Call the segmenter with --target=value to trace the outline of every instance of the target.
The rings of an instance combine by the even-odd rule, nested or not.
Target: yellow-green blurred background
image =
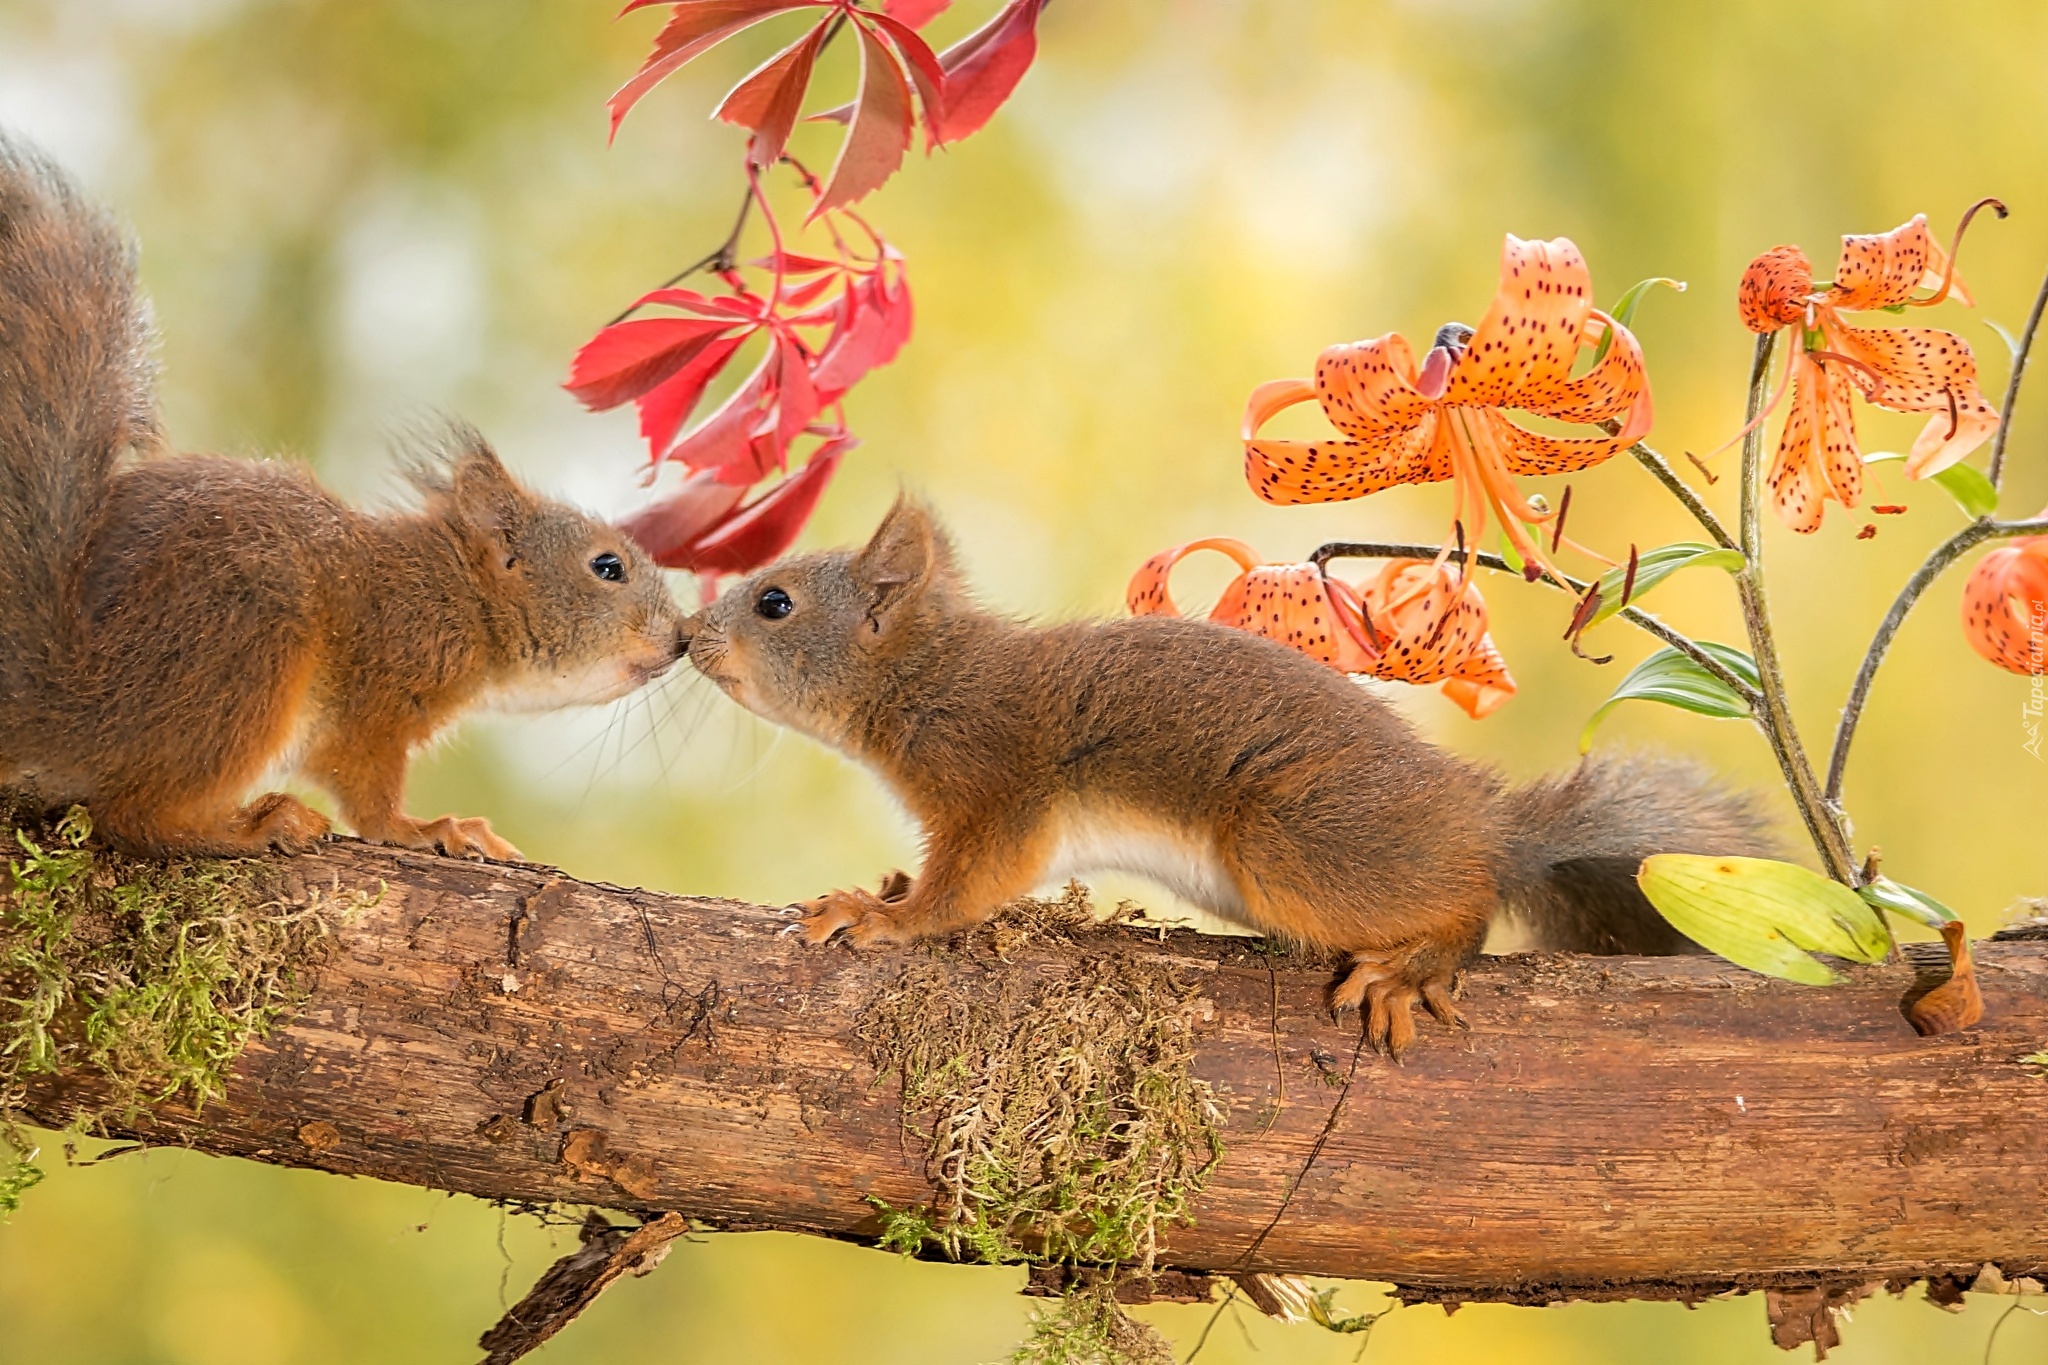
[[[1805,243],[1825,277],[1838,233],[1882,231],[1923,210],[1944,236],[1968,201],[1998,193],[2014,217],[1980,224],[1962,255],[1981,307],[1937,312],[1976,344],[1995,400],[2008,366],[1986,318],[2018,328],[2048,253],[2048,9],[2031,0],[1223,0],[1061,1],[1048,9],[1039,64],[986,133],[907,169],[864,207],[911,260],[918,334],[848,405],[865,442],[807,534],[813,544],[858,537],[904,484],[942,507],[988,600],[1036,616],[1116,611],[1128,571],[1156,549],[1205,534],[1238,534],[1280,559],[1337,536],[1437,537],[1450,516],[1443,487],[1313,510],[1263,507],[1243,487],[1234,430],[1252,384],[1308,371],[1321,346],[1399,328],[1414,339],[1485,309],[1502,232],[1576,239],[1606,300],[1648,274],[1690,280],[1686,295],[1652,294],[1640,314],[1666,450],[1709,450],[1736,429],[1749,339],[1734,320],[1732,285],[1749,256],[1782,240]],[[716,242],[737,203],[739,132],[705,120],[721,91],[787,36],[788,20],[729,45],[654,94],[606,149],[602,101],[644,52],[658,13],[613,22],[605,0],[0,0],[0,122],[41,139],[137,225],[164,335],[166,407],[182,445],[303,457],[352,495],[391,495],[387,435],[437,409],[473,418],[532,479],[610,512],[637,504],[632,415],[587,416],[556,386],[573,348],[625,302]],[[160,1152],[55,1174],[0,1231],[0,1363],[453,1362],[568,1240],[467,1198]],[[915,858],[912,833],[869,778],[804,740],[777,735],[681,677],[605,712],[474,722],[415,768],[413,806],[488,814],[532,856],[613,881],[784,902]],[[970,1362],[1002,1356],[1025,1320],[1016,1271],[908,1265],[874,1252],[773,1235],[725,1235],[680,1248],[655,1277],[626,1283],[541,1357],[552,1361]],[[2048,892],[2048,768],[2022,750],[2025,681],[1982,664],[1959,638],[1954,576],[1913,617],[1877,690],[1848,791],[1860,838],[1883,846],[1887,871],[1950,900],[1984,933],[2017,898]],[[1367,1359],[1490,1362],[1773,1361],[1758,1301],[1398,1312],[1378,1327]],[[1772,582],[1808,742],[1820,748],[1863,643],[1900,578],[1959,517],[1941,494],[1891,478],[1886,493],[1913,508],[1857,543],[1862,517],[1833,511],[1819,536],[1774,541]],[[1498,579],[1487,591],[1521,694],[1492,720],[1473,724],[1431,692],[1398,697],[1433,737],[1522,775],[1573,761],[1578,725],[1648,645],[1607,625],[1608,668],[1573,660],[1558,641],[1569,603]],[[1977,1362],[2002,1303],[1940,1314],[1915,1298],[1864,1304],[1834,1360]],[[1577,480],[1573,534],[1613,551],[1689,536],[1644,472],[1622,460]],[[1770,785],[1768,756],[1746,727],[1636,707],[1610,719],[1602,743],[1667,743]],[[1203,1361],[1350,1361],[1358,1342],[1250,1319],[1220,1323]],[[1711,638],[1740,638],[1724,580],[1702,572],[1660,588],[1656,607]],[[2048,392],[2018,419],[2007,512],[2048,502]],[[2048,1323],[2021,1313],[2005,1325],[1996,1360],[2041,1359]],[[1867,448],[1901,447],[1918,423],[1864,413]],[[1186,1353],[1203,1310],[1143,1309]],[[930,31],[947,41],[994,8],[965,0]],[[826,161],[834,133],[810,127],[797,150]],[[1190,564],[1186,599],[1222,581]]]

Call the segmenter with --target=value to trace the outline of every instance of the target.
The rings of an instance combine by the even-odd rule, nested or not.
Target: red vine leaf
[[[884,0],[881,11],[885,15],[913,29],[920,28],[950,6],[951,0]]]
[[[610,137],[615,135],[624,117],[639,99],[673,72],[735,34],[775,15],[818,6],[823,0],[707,0],[674,0],[674,11],[638,72],[609,98]],[[621,13],[627,13],[665,0],[632,0]]]
[[[938,56],[945,75],[939,137],[941,143],[958,142],[982,128],[1009,97],[1036,56],[1035,28],[1045,0],[1013,0],[988,23]]]
[[[706,388],[731,360],[734,353],[747,339],[744,334],[717,339],[702,349],[697,356],[639,400],[641,433],[649,445],[650,460],[658,461],[693,413]]]
[[[628,320],[606,327],[575,354],[566,388],[592,411],[604,410],[644,395],[688,365],[734,325],[728,322],[687,318],[660,318]]]
[[[723,482],[709,470],[690,475],[675,493],[636,512],[619,524],[620,528],[658,563],[675,568],[677,559],[687,557],[694,542],[732,515],[746,495],[746,485]]]
[[[748,572],[780,556],[793,544],[846,452],[858,444],[854,438],[842,436],[822,444],[802,470],[784,479],[760,498],[731,514],[712,529],[683,544],[669,547],[667,555],[648,550],[659,564],[706,575]]]
[[[812,218],[861,198],[884,183],[900,165],[909,145],[914,124],[910,87],[894,54],[866,24],[855,24],[861,43],[861,81],[852,121],[825,188],[811,212]]]
[[[717,119],[753,130],[754,136],[749,143],[748,162],[757,170],[774,165],[782,153],[799,114],[817,56],[832,28],[830,17],[813,27],[807,34],[768,60],[731,90],[715,113]]]
[[[910,26],[883,13],[866,16],[887,34],[902,57],[904,67],[916,88],[925,126],[927,151],[939,142],[946,76],[938,56]],[[845,115],[838,120],[842,122],[851,117],[852,105],[834,113]]]

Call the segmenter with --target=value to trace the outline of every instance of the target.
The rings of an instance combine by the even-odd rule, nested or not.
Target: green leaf
[[[1644,859],[1637,879],[1647,898],[1672,925],[1704,947],[1737,964],[1768,975],[1807,984],[1824,985],[1837,981],[1836,973],[1806,954],[1816,952],[1865,963],[1880,961],[1890,951],[1891,938],[1881,916],[1850,888],[1794,864],[1769,859],[1662,854]]]
[[[1716,567],[1735,574],[1745,566],[1745,560],[1740,551],[1696,543],[1678,543],[1651,549],[1639,555],[1633,586],[1626,605],[1621,598],[1627,578],[1627,566],[1619,566],[1604,573],[1598,581],[1602,604],[1588,622],[1588,627],[1608,619],[1635,602],[1667,577],[1684,568],[1698,566]]]
[[[2020,350],[2020,344],[2017,338],[2002,325],[1995,321],[1985,318],[1984,323],[1997,334],[2005,344],[2008,350],[2010,361],[2016,363]]]
[[[1632,326],[1635,313],[1642,297],[1651,286],[1661,284],[1670,287],[1674,292],[1683,293],[1688,288],[1685,282],[1663,277],[1653,277],[1639,282],[1626,291],[1608,313],[1624,327]],[[1613,334],[1609,332],[1602,336],[1591,361],[1595,366],[1604,358],[1611,344]]]
[[[1580,752],[1589,752],[1594,732],[1609,711],[1620,702],[1635,699],[1655,701],[1714,718],[1744,718],[1752,714],[1746,701],[1723,682],[1676,648],[1666,647],[1639,663],[1589,719],[1580,738]],[[1756,666],[1750,656],[1728,645],[1701,640],[1700,648],[1752,687],[1761,687]]]
[[[1942,487],[1973,521],[1996,513],[2000,496],[1986,475],[1973,466],[1957,463],[1931,476],[1930,481]],[[1902,452],[1872,452],[1863,458],[1866,465],[1906,459]]]
[[[1858,894],[1869,904],[1898,914],[1930,928],[1937,929],[1960,918],[1950,907],[1921,891],[1880,876],[1858,890]]]

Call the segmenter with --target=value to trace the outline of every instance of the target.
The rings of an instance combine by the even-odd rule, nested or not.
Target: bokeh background
[[[1326,343],[1477,318],[1491,294],[1501,233],[1575,238],[1606,301],[1648,274],[1690,280],[1687,294],[1652,293],[1640,314],[1666,450],[1710,450],[1737,429],[1749,339],[1734,319],[1733,282],[1751,254],[1797,240],[1826,275],[1838,233],[1882,231],[1923,210],[1944,236],[1966,203],[1998,193],[2014,216],[1978,224],[1963,259],[1981,306],[1938,313],[1978,346],[1989,393],[2002,392],[2008,362],[1986,319],[2018,329],[2048,253],[2048,9],[2031,0],[1243,0],[1061,1],[1047,11],[1038,66],[987,132],[907,169],[865,207],[911,261],[918,335],[849,402],[866,447],[849,462],[806,538],[817,545],[858,538],[903,485],[942,508],[988,601],[1036,617],[1117,611],[1127,573],[1154,550],[1205,534],[1237,534],[1279,559],[1340,536],[1436,537],[1450,515],[1442,487],[1313,510],[1263,507],[1242,486],[1234,430],[1252,384],[1306,371]],[[740,132],[705,120],[721,91],[787,37],[773,24],[708,57],[643,104],[607,150],[601,101],[639,59],[661,15],[613,16],[601,0],[0,0],[0,123],[40,138],[137,226],[163,331],[169,425],[181,445],[304,459],[353,496],[393,497],[389,435],[437,410],[466,414],[533,480],[614,513],[645,499],[631,414],[585,415],[557,386],[572,349],[625,302],[719,240],[737,201]],[[475,1336],[571,1239],[471,1199],[159,1151],[56,1173],[0,1231],[0,1362],[215,1365],[466,1360]],[[413,807],[485,812],[532,856],[612,881],[783,902],[914,859],[913,833],[871,779],[817,747],[748,720],[691,678],[598,713],[475,721],[414,769]],[[608,1297],[543,1355],[549,1361],[971,1362],[1002,1357],[1026,1320],[1017,1271],[926,1266],[791,1236],[709,1236]],[[1986,932],[2021,898],[2048,892],[2048,767],[2022,750],[2026,682],[1980,663],[1960,640],[1953,574],[1910,621],[1876,692],[1847,792],[1860,837]],[[1378,1326],[1367,1358],[1463,1362],[1772,1361],[1759,1301],[1399,1311]],[[1864,543],[1838,508],[1817,537],[1773,541],[1772,585],[1808,743],[1820,748],[1870,628],[1923,550],[1960,523],[1944,496],[1891,479],[1888,499],[1913,505]],[[1608,667],[1573,660],[1558,641],[1569,603],[1496,579],[1494,627],[1523,691],[1493,719],[1473,724],[1431,692],[1395,691],[1429,735],[1523,776],[1573,761],[1578,727],[1648,643],[1607,625]],[[1979,1362],[2002,1303],[1941,1314],[1914,1297],[1863,1304],[1834,1360]],[[1691,536],[1643,471],[1620,460],[1577,481],[1573,534],[1617,551]],[[1748,728],[1638,705],[1610,718],[1602,744],[1668,744],[1771,786],[1769,757]],[[1358,1341],[1234,1316],[1218,1324],[1203,1361],[1351,1361]],[[2008,514],[2048,502],[2048,393],[2023,407],[2012,442]],[[1656,608],[1710,638],[1740,639],[1726,581],[1700,572],[1660,588]],[[2041,1359],[2048,1323],[2021,1313],[2005,1324],[1994,1360]],[[1206,1312],[1161,1306],[1141,1311],[1187,1352]],[[1918,422],[1863,412],[1867,447],[1903,448]],[[994,8],[964,0],[931,31],[944,42]],[[1189,602],[1222,583],[1220,568],[1190,564],[1178,585]],[[810,127],[797,150],[827,160],[831,135]],[[1381,1301],[1363,1284],[1344,1291],[1354,1312]]]

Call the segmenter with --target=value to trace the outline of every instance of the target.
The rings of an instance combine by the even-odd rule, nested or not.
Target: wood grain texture
[[[1146,954],[1200,985],[1197,1070],[1227,1103],[1226,1154],[1188,1226],[1168,1232],[1164,1263],[1196,1270],[1271,1270],[1396,1282],[1415,1298],[1692,1297],[1725,1289],[1974,1274],[1992,1261],[2010,1278],[2048,1266],[2048,1081],[2016,1059],[2048,1045],[2048,941],[1988,942],[1978,955],[1989,1018],[1970,1032],[1922,1040],[1901,1016],[1915,965],[1855,969],[1848,985],[1824,991],[1768,981],[1714,960],[1520,956],[1488,960],[1469,974],[1462,1034],[1427,1023],[1403,1066],[1358,1050],[1356,1022],[1339,1028],[1319,1008],[1329,971],[1228,938],[1108,929],[1072,941],[1036,936],[997,955],[986,935],[932,949],[958,990],[985,989],[993,972],[1066,973],[1091,953]],[[160,1112],[136,1137],[219,1153],[521,1201],[570,1201],[856,1239],[876,1232],[869,1194],[901,1206],[930,1197],[919,1142],[901,1129],[894,1080],[878,1084],[852,1029],[862,1003],[904,971],[905,953],[802,948],[776,909],[575,882],[539,868],[490,866],[339,842],[283,865],[293,886],[386,889],[379,903],[339,931],[298,1019],[244,1056],[224,1102]],[[93,1087],[74,1076],[45,1079],[30,1096],[35,1120],[57,1127]],[[1924,989],[1939,970],[1917,954]]]

